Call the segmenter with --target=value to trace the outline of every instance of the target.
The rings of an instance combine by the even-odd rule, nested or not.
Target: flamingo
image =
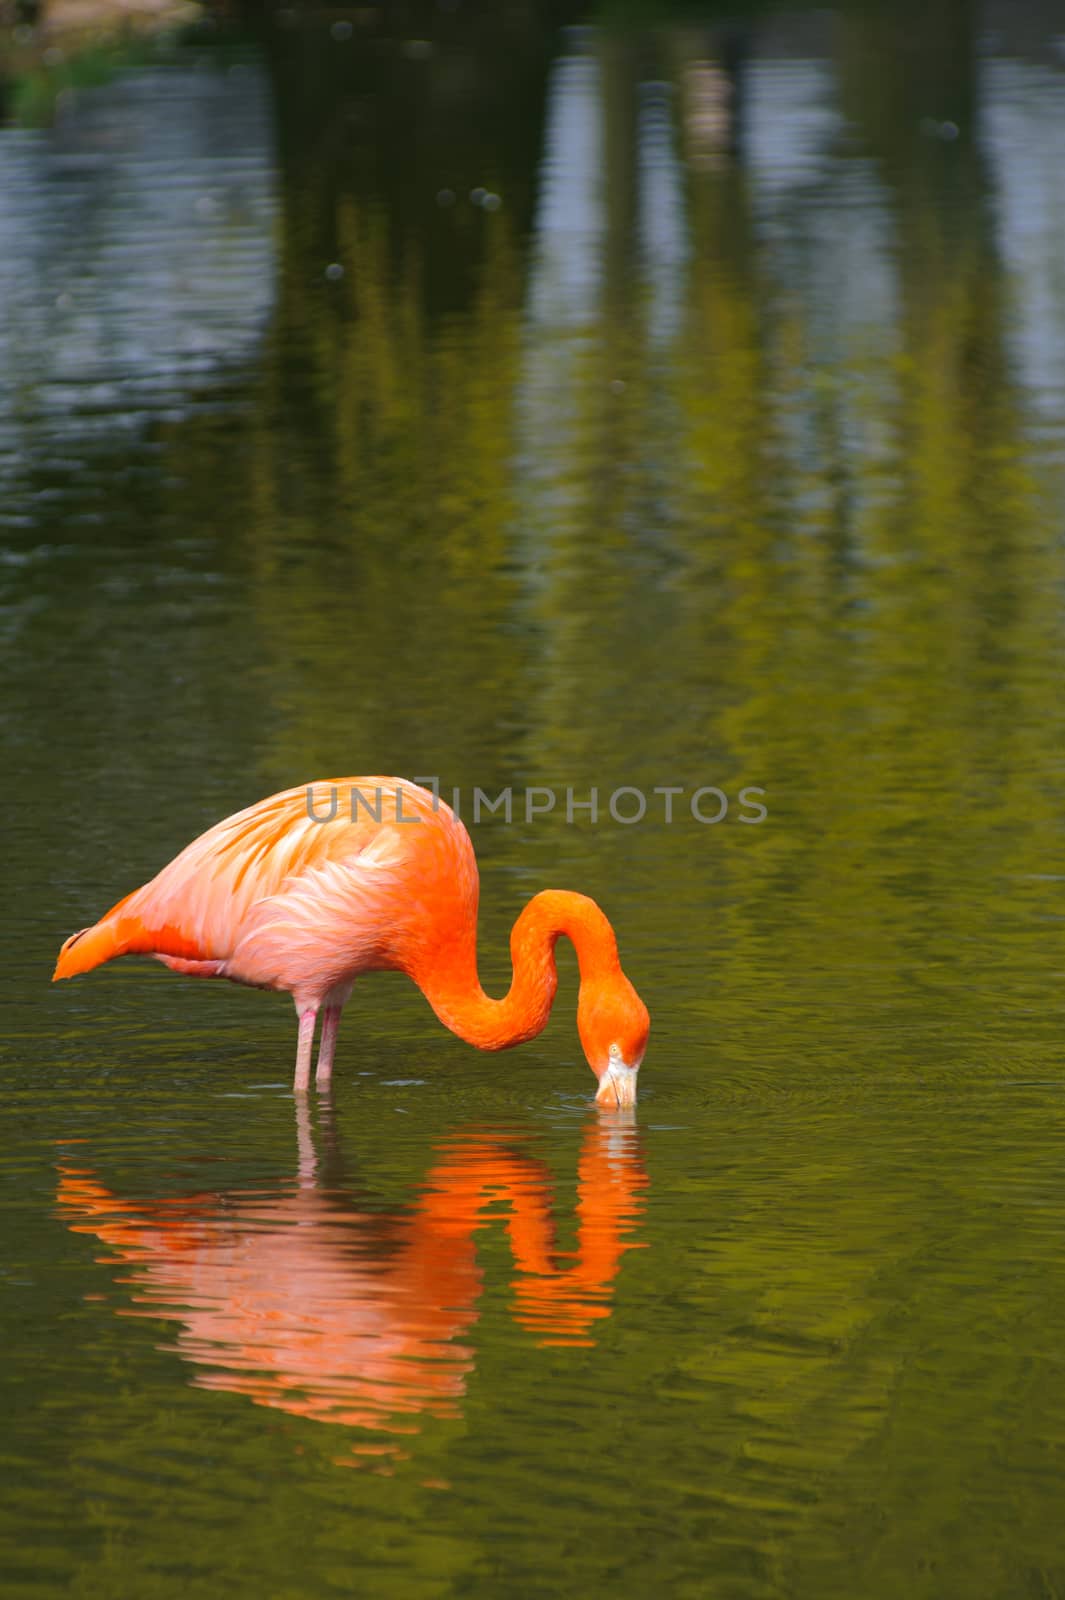
[[[417,984],[441,1021],[459,1037],[483,1050],[498,1051],[533,1038],[545,1027],[556,992],[555,942],[563,934],[576,946],[580,975],[577,1022],[584,1054],[598,1081],[597,1103],[620,1108],[633,1105],[649,1029],[648,1011],[620,967],[614,928],[595,901],[578,893],[548,889],[531,898],[511,930],[512,984],[502,1000],[485,995],[477,975],[476,931],[479,884],[474,848],[462,820],[437,795],[405,779],[363,776],[289,788],[225,819],[194,840],[150,881],[118,902],[98,923],[69,937],[61,948],[52,981],[72,977],[125,954],[150,954],[176,972],[291,993],[299,1019],[294,1092],[307,1093],[317,1017],[322,1017],[315,1083],[321,1091],[331,1083],[339,1020],[357,976],[373,970],[402,970]]]

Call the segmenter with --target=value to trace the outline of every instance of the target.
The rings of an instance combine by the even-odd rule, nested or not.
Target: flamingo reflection
[[[614,1280],[642,1210],[646,1179],[635,1126],[604,1116],[587,1128],[578,1162],[575,1249],[557,1248],[553,1179],[545,1163],[529,1151],[527,1135],[479,1129],[456,1135],[437,1146],[436,1158],[412,1209],[372,1211],[346,1188],[327,1181],[312,1141],[307,1105],[297,1101],[299,1169],[296,1180],[273,1188],[129,1202],[106,1187],[88,1167],[65,1160],[60,1169],[57,1207],[71,1231],[93,1235],[109,1248],[102,1260],[129,1269],[119,1279],[134,1291],[122,1314],[172,1319],[181,1326],[174,1349],[193,1366],[195,1385],[235,1393],[296,1415],[396,1434],[417,1432],[419,1416],[457,1418],[475,1357],[466,1337],[477,1320],[482,1283],[475,1235],[503,1205],[514,1266],[514,1320],[541,1344],[593,1345],[595,1325],[610,1314]],[[394,1447],[363,1441],[357,1453],[396,1453]]]

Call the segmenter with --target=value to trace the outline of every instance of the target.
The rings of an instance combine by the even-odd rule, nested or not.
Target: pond
[[[1063,921],[1065,784],[1065,56],[1051,7],[888,5],[736,12],[728,25],[695,10],[449,7],[404,28],[389,8],[284,13],[61,95],[51,126],[0,128],[0,662],[6,862],[2,1146],[0,1588],[13,1599],[560,1595],[1011,1600],[1065,1590]],[[503,993],[512,920],[540,888],[575,888],[604,906],[653,1023],[634,1114],[597,1111],[575,1028],[577,966],[567,946],[548,1030],[513,1053],[485,1056],[448,1034],[399,974],[361,980],[345,1017],[332,1096],[292,1096],[295,1019],[289,1001],[128,961],[50,988],[56,949],[217,819],[285,786],[366,771],[435,779],[468,821],[481,868],[481,979]]]

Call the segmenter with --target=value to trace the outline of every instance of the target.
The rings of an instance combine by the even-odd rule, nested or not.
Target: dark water
[[[441,13],[424,39],[362,11],[350,37],[325,14],[233,49],[203,47],[61,102],[54,130],[0,130],[0,703],[6,831],[0,1588],[11,1597],[479,1596],[1042,1597],[1065,1592],[1063,889],[1064,882],[1065,80],[1059,18],[1034,6],[982,11],[961,5],[792,12],[726,29],[685,16],[559,32],[535,12]],[[342,1033],[334,1100],[300,1109],[289,1092],[296,1031],[288,1002],[129,963],[50,989],[56,946],[220,816],[289,783],[368,769],[515,794],[516,820],[480,822],[485,985],[505,985],[507,929],[526,897],[548,885],[585,890],[605,905],[654,1023],[634,1122],[596,1114],[576,1035],[573,959],[548,1032],[512,1055],[482,1057],[442,1031],[417,993],[389,974],[359,984]],[[644,820],[622,825],[605,808],[622,786],[648,797]],[[730,801],[720,824],[692,818],[693,791],[716,786]],[[557,793],[555,812],[524,821],[531,786]],[[764,788],[765,822],[741,822],[744,787]],[[564,810],[597,788],[604,815]]]

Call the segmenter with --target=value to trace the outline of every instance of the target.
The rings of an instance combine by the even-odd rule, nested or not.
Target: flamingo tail
[[[154,954],[178,971],[193,972],[199,976],[215,976],[222,962],[210,959],[210,953],[200,948],[199,942],[182,928],[151,913],[152,907],[130,895],[113,907],[98,923],[71,936],[61,947],[52,981],[74,977],[118,957],[128,954]]]
[[[128,951],[129,945],[121,936],[120,923],[108,916],[95,925],[72,935],[61,947],[53,976],[53,981],[70,978],[86,972]]]

